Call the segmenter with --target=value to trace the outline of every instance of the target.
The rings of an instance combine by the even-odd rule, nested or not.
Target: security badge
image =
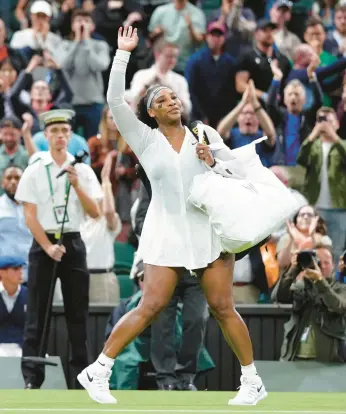
[[[55,217],[57,224],[62,224],[64,220],[65,223],[69,222],[68,212],[65,213],[65,205],[61,205],[59,206],[55,206],[53,209]],[[65,217],[65,221],[64,219]]]

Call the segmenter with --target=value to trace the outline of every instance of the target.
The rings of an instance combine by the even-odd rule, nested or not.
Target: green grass
[[[30,390],[0,390],[0,413],[21,413],[25,412],[38,413],[52,413],[56,414],[71,413],[88,413],[113,412],[119,414],[161,413],[163,414],[190,413],[194,411],[198,413],[257,413],[267,414],[274,413],[292,413],[296,414],[307,413],[316,413],[325,414],[332,413],[346,414],[346,395],[341,393],[272,393],[255,407],[231,407],[227,405],[228,400],[235,393],[225,392],[173,392],[151,391],[118,391],[113,393],[118,400],[118,405],[100,405],[90,400],[85,391]]]

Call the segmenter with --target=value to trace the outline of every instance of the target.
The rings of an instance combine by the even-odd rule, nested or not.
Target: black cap
[[[8,116],[10,117],[5,117],[1,119],[0,124],[0,129],[1,129],[5,127],[10,127],[21,130],[22,127],[22,123],[17,117],[13,116]]]
[[[268,28],[275,29],[277,29],[278,25],[272,22],[268,19],[259,19],[257,23],[256,30],[264,30]]]

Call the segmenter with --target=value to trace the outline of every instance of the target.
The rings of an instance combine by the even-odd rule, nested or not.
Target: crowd
[[[169,86],[181,99],[185,124],[200,120],[216,129],[231,149],[239,148],[265,135],[268,139],[257,145],[256,150],[261,160],[295,195],[301,207],[295,216],[274,233],[265,245],[252,250],[249,255],[236,262],[234,273],[234,299],[236,303],[293,302],[292,320],[283,347],[282,358],[320,358],[335,361],[338,348],[333,341],[345,342],[346,272],[344,267],[346,238],[346,0],[194,0],[7,0],[0,3],[0,338],[0,342],[23,344],[19,328],[7,339],[8,313],[16,311],[16,325],[23,315],[23,307],[8,305],[13,297],[25,302],[28,254],[33,239],[24,217],[23,206],[14,198],[24,170],[41,158],[50,146],[39,116],[50,110],[71,110],[73,131],[67,148],[71,155],[88,152],[87,162],[96,174],[104,193],[102,220],[88,219],[81,227],[91,279],[89,294],[91,303],[104,303],[129,309],[121,300],[119,286],[113,267],[115,262],[113,245],[116,240],[137,247],[147,207],[145,190],[136,173],[137,158],[119,133],[105,100],[112,60],[117,47],[117,32],[122,25],[136,26],[140,43],[131,56],[127,72],[125,99],[135,112],[140,99],[149,87],[156,84]],[[203,337],[206,303],[198,299],[201,308],[195,337],[197,349]],[[160,348],[160,332],[167,323],[167,314],[152,329],[152,347]],[[313,257],[313,270],[306,270],[297,260],[303,251]],[[136,256],[132,276],[143,281],[140,258]],[[333,313],[339,315],[332,328],[323,329],[323,321],[330,321]],[[320,304],[317,312],[306,311],[305,301]],[[196,289],[195,283],[184,279],[179,289]],[[184,302],[176,291],[175,303]],[[22,277],[18,276],[17,268],[23,268]],[[193,378],[187,378],[187,387],[193,383]]]

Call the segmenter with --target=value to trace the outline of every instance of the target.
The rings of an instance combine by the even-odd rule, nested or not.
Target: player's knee
[[[167,305],[167,301],[161,298],[148,298],[141,301],[140,308],[142,313],[145,317],[146,319],[151,320],[155,319],[160,313]]]
[[[209,308],[210,306],[210,311],[213,315],[218,321],[227,319],[229,317],[235,312],[235,310],[232,298],[228,297],[213,297],[208,300]]]

